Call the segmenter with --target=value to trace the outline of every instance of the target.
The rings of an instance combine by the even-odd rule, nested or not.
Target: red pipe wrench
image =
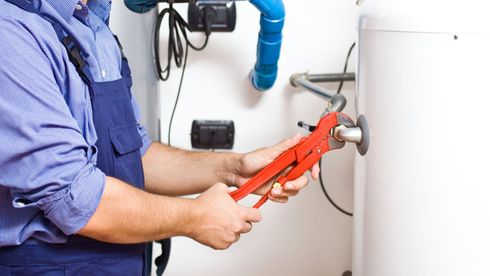
[[[280,185],[281,187],[287,182],[299,178],[319,161],[323,154],[335,149],[344,148],[345,142],[337,140],[333,136],[333,132],[335,128],[342,125],[346,127],[354,127],[355,125],[351,118],[345,114],[336,112],[332,112],[322,117],[310,135],[302,139],[298,144],[282,154],[242,186],[229,194],[235,201],[239,201],[247,196],[288,168],[291,167],[289,171],[284,175],[279,177],[273,187]],[[271,191],[270,191],[260,199],[254,206],[254,208],[259,208],[267,201]]]

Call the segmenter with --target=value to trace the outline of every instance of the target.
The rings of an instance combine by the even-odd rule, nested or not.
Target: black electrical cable
[[[337,204],[335,202],[330,196],[326,188],[323,179],[321,171],[319,175],[319,180],[321,188],[325,196],[330,203],[340,212],[348,216],[353,216],[353,213],[351,213],[347,211],[342,208]],[[343,74],[344,72],[344,75],[347,71],[348,67],[348,63],[350,59],[353,50],[356,44],[354,43],[353,43],[350,48],[346,57]],[[337,93],[338,94],[342,92],[344,81],[342,80],[339,85],[339,86]],[[322,166],[322,158],[320,158],[319,163],[320,169]]]
[[[188,53],[189,43],[186,43],[186,49],[184,59],[183,67],[181,77],[177,94],[175,102],[173,108],[169,124],[168,135],[168,145],[171,146],[171,130],[173,123],[174,116],[178,105],[181,93],[184,78],[187,64]]]
[[[171,146],[171,131],[175,114],[179,101],[188,58],[189,47],[197,51],[201,51],[207,46],[211,32],[211,25],[216,19],[217,13],[213,8],[209,7],[204,8],[202,14],[205,27],[205,33],[206,37],[202,46],[198,47],[191,43],[187,35],[187,31],[191,31],[190,26],[173,7],[173,2],[169,2],[169,7],[164,9],[159,13],[156,24],[154,36],[154,50],[156,71],[160,80],[167,81],[170,75],[172,58],[174,58],[176,66],[180,68],[183,64],[183,69],[177,94],[170,119],[168,133],[168,145]],[[160,31],[163,20],[168,13],[169,33],[167,53],[167,65],[163,70],[160,61]],[[181,35],[184,37],[185,43],[185,50],[183,47]]]
[[[183,48],[182,35],[187,45],[197,51],[203,50],[207,45],[210,34],[210,29],[208,26],[205,33],[206,37],[202,46],[198,47],[192,44],[188,38],[187,31],[191,31],[190,27],[187,23],[173,6],[173,3],[169,3],[169,7],[164,9],[159,13],[154,34],[154,53],[156,70],[159,78],[163,81],[167,81],[170,75],[172,58],[173,58],[177,67],[181,68],[183,58],[187,53],[189,47]],[[163,70],[160,60],[160,31],[163,20],[168,13],[169,21],[169,28],[168,44],[167,53],[167,64]],[[207,14],[208,10],[204,9],[205,22],[209,26],[212,22],[207,21],[214,21],[216,15],[213,9],[214,14],[210,15]]]
[[[353,43],[350,48],[346,57],[343,73],[345,74],[347,71],[348,67],[348,63],[350,59],[352,52],[356,44],[357,43]],[[339,85],[337,92],[337,94],[341,93],[344,84],[344,80],[342,80]]]
[[[322,174],[320,171],[319,178],[320,185],[325,196],[332,205],[340,212],[348,216],[353,216],[353,213],[346,211],[334,202],[334,201],[330,196],[324,184]],[[322,158],[320,158],[319,163],[320,169],[322,165]]]

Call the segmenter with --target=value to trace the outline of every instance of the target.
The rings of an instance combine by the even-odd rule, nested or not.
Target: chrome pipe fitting
[[[327,108],[326,108],[328,112],[340,112],[346,107],[347,101],[345,97],[341,94],[339,94],[319,86],[315,84],[308,80],[308,73],[302,73],[300,74],[295,74],[291,76],[290,81],[291,85],[295,87],[301,86],[316,95],[327,101]]]

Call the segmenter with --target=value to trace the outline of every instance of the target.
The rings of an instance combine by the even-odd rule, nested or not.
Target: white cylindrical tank
[[[357,156],[356,165],[353,273],[358,276],[435,276],[490,275],[490,89],[489,85],[490,43],[490,5],[484,1],[394,0],[366,0],[362,6],[359,26],[358,113],[366,115],[370,126],[370,148],[366,157]]]

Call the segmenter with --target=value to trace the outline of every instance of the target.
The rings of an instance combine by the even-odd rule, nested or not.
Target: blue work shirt
[[[100,201],[105,182],[105,174],[96,167],[97,157],[95,145],[97,138],[93,121],[91,103],[88,88],[70,61],[51,24],[39,16],[25,11],[5,1],[0,0],[0,210],[0,246],[18,245],[25,242],[65,243],[70,235],[77,233],[91,218]],[[121,78],[121,55],[117,44],[106,24],[110,14],[111,0],[89,0],[88,7],[76,0],[33,0],[34,5],[39,6],[41,11],[57,19],[68,33],[80,41],[95,82],[113,81]],[[151,142],[144,128],[139,125],[139,130],[144,144],[141,155],[147,150]],[[137,107],[133,100],[137,121],[139,116]]]

